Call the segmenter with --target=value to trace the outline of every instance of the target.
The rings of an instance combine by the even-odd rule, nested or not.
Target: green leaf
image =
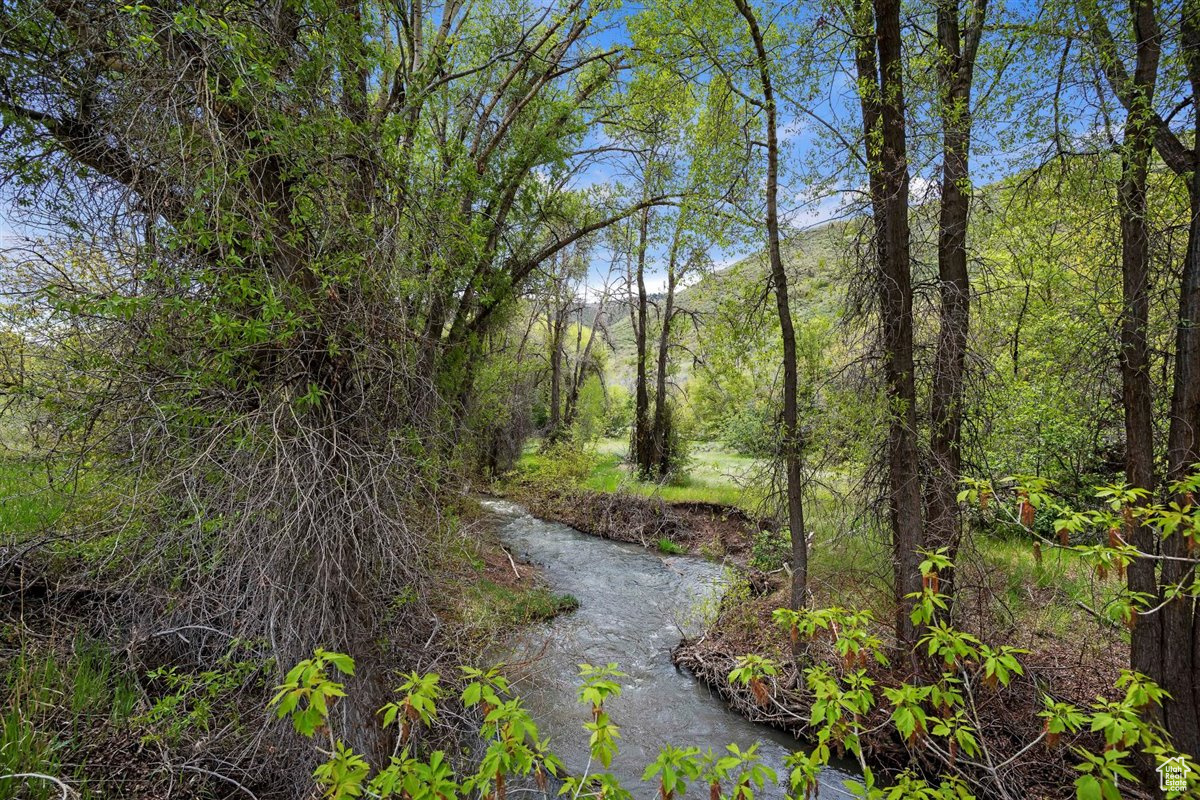
[[[1083,775],[1076,779],[1075,783],[1077,800],[1103,800],[1102,789],[1099,781],[1093,775]]]

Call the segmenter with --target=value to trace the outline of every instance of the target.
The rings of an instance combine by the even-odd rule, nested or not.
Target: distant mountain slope
[[[781,245],[788,276],[793,318],[800,319],[815,316],[837,317],[843,302],[846,287],[839,274],[843,261],[840,257],[846,244],[847,224],[838,221],[790,237]],[[760,299],[768,304],[765,309],[773,314],[774,296],[766,294],[768,269],[766,254],[762,252],[747,257],[729,266],[704,275],[699,281],[676,292],[676,306],[695,314],[696,326],[689,326],[681,344],[692,349],[702,335],[706,319],[732,297],[744,297],[748,304]],[[635,380],[636,340],[626,297],[611,301],[605,311],[609,333],[616,349],[609,360],[608,381],[632,388]],[[666,295],[650,295],[653,322],[650,329],[649,358],[652,373],[657,350],[658,323],[657,314]],[[676,383],[685,380],[693,365],[685,352],[677,349],[673,355],[676,360],[674,372]]]

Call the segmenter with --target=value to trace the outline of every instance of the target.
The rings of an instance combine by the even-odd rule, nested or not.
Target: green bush
[[[571,434],[576,441],[590,445],[603,434],[607,425],[604,388],[599,377],[593,375],[586,380],[580,389],[576,407],[576,416]]]
[[[787,531],[774,532],[766,530],[762,530],[754,535],[751,549],[750,566],[757,569],[772,571],[780,568],[789,561],[791,553],[791,545],[790,536]]]
[[[634,418],[634,399],[632,394],[622,386],[618,385],[609,386],[603,422],[603,434],[608,437],[622,437],[626,435],[632,426]]]
[[[728,448],[739,454],[758,457],[772,456],[776,449],[776,427],[773,417],[767,410],[751,405],[724,416],[721,428],[720,441]]]
[[[230,705],[234,694],[244,687],[254,685],[265,686],[265,674],[273,662],[249,657],[237,643],[208,670],[190,671],[164,667],[150,671],[147,677],[165,691],[155,701],[147,713],[134,719],[148,729],[142,742],[159,742],[173,745],[190,736],[207,734],[215,720],[223,722],[235,714],[235,709]]]
[[[863,777],[845,782],[852,795],[867,800],[922,797],[932,800],[973,800],[976,786],[988,790],[1002,779],[960,769],[984,751],[976,721],[980,716],[977,694],[957,687],[987,685],[986,703],[1010,689],[1016,677],[1026,675],[1020,659],[1027,651],[1005,645],[991,646],[937,618],[942,596],[930,589],[925,595],[930,633],[920,646],[943,662],[947,671],[936,683],[911,682],[878,686],[861,665],[889,663],[887,644],[873,633],[873,615],[839,608],[775,609],[773,624],[797,641],[832,635],[838,659],[804,667],[800,679],[815,699],[813,719],[816,746],[789,754],[782,776],[762,762],[755,744],[744,751],[734,744],[717,751],[665,746],[642,774],[642,780],[657,783],[660,797],[683,796],[690,785],[706,788],[711,797],[752,798],[784,780],[795,798],[812,796],[836,751],[854,757]],[[330,746],[319,748],[324,760],[314,771],[315,788],[330,800],[351,800],[358,797],[395,798],[495,797],[511,778],[529,778],[544,788],[548,776],[563,777],[562,795],[584,798],[630,798],[630,789],[607,771],[618,753],[619,728],[609,714],[608,701],[621,695],[623,673],[615,665],[580,664],[580,722],[588,741],[588,759],[604,769],[570,777],[500,669],[460,668],[461,681],[444,682],[438,673],[408,673],[397,690],[397,699],[379,709],[382,728],[397,727],[395,753],[386,765],[374,765],[343,742],[329,713],[331,702],[347,694],[342,679],[356,674],[352,657],[319,649],[289,672],[270,703],[280,719],[289,718],[296,732]],[[1138,756],[1164,761],[1182,759],[1185,786],[1170,796],[1196,796],[1200,775],[1188,757],[1179,755],[1143,711],[1161,704],[1166,693],[1143,675],[1123,670],[1110,700],[1101,696],[1089,709],[1045,697],[1036,736],[1020,755],[1044,738],[1050,747],[1057,738],[1089,730],[1103,735],[1106,748],[1072,747],[1078,798],[1120,798],[1119,786],[1137,783],[1130,767]],[[463,709],[481,708],[479,734],[485,753],[476,763],[458,772],[442,752],[422,741],[422,731],[432,728],[452,698],[452,685]],[[878,777],[867,764],[861,739],[881,716],[895,735],[930,757],[923,777],[910,769]],[[782,662],[756,652],[739,656],[724,681],[731,690],[746,693],[756,705],[768,706],[781,688]],[[929,553],[928,570],[947,568],[950,560]],[[1033,755],[1015,770],[1045,756]]]
[[[667,477],[671,483],[680,484],[685,479],[692,464],[690,442],[686,435],[688,423],[685,415],[673,404],[668,404],[667,448],[668,460]]]
[[[596,464],[596,454],[593,448],[581,446],[579,442],[568,439],[550,444],[541,452],[526,457],[519,465],[516,477],[517,481],[541,490],[549,490],[567,488],[578,484],[591,474]]]

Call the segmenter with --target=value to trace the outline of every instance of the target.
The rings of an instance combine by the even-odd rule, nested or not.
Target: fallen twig
[[[15,780],[19,779],[23,780],[34,779],[47,781],[56,785],[61,792],[61,796],[62,800],[68,800],[79,797],[78,793],[62,780],[53,776],[41,773],[14,773],[0,776],[0,780]]]
[[[514,573],[518,579],[521,579],[522,577],[512,556],[510,552],[505,548],[502,545],[500,549],[505,553],[509,561]]]

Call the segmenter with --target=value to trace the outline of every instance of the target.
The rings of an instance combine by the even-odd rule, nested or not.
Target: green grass
[[[44,530],[55,522],[66,508],[66,498],[60,493],[49,487],[44,469],[34,461],[13,457],[0,457],[0,529],[19,540]]]
[[[763,459],[743,455],[729,451],[717,443],[692,443],[688,476],[696,484],[718,487],[735,487],[744,482],[766,466]]]
[[[1044,546],[1041,563],[1037,562],[1032,541],[1024,537],[978,532],[971,539],[966,557],[975,557],[1003,578],[998,587],[1003,602],[1015,617],[1050,633],[1065,637],[1078,625],[1082,614],[1089,614],[1090,621],[1096,621],[1085,608],[1093,611],[1115,628],[1125,628],[1116,604],[1124,583],[1113,574],[1102,580],[1078,553]],[[1031,595],[1031,589],[1039,590]]]
[[[568,594],[556,594],[541,585],[530,589],[509,587],[481,577],[471,585],[462,587],[462,594],[459,603],[459,610],[464,619],[473,627],[489,634],[494,634],[533,622],[546,620],[579,607],[578,599]]]
[[[666,537],[660,537],[656,544],[658,550],[665,554],[682,554],[686,552],[685,548],[670,539]]]
[[[570,594],[557,594],[544,587],[538,587],[530,591],[521,593],[515,600],[513,604],[513,615],[519,619],[527,621],[534,621],[550,619],[560,614],[575,610],[579,607],[579,600]]]
[[[555,471],[554,454],[542,453],[540,440],[529,441],[517,466],[526,476],[554,474],[565,485],[572,484],[584,489],[612,493],[620,491],[661,499],[668,502],[688,502],[709,503],[740,508],[752,514],[758,511],[764,497],[761,486],[767,462],[763,459],[737,454],[717,443],[693,441],[689,443],[689,462],[685,473],[669,481],[644,481],[637,478],[627,462],[628,443],[625,438],[601,438],[595,444],[590,461],[579,459],[583,466],[583,473],[572,474],[578,464],[562,465]],[[808,492],[818,507],[831,497],[827,490],[817,487]],[[817,511],[813,520],[821,520],[823,512]]]
[[[758,502],[759,494],[740,485],[762,464],[759,460],[732,453],[712,444],[694,444],[687,473],[670,482],[643,481],[636,479],[625,462],[627,443],[622,439],[600,439],[596,446],[596,455],[590,474],[579,483],[582,488],[607,492],[623,491],[662,499],[669,502],[704,502],[752,509]]]
[[[17,654],[4,677],[9,700],[0,719],[0,775],[31,772],[47,774],[66,779],[86,799],[92,797],[80,768],[68,766],[79,761],[73,755],[83,741],[96,735],[96,725],[121,726],[129,720],[134,710],[137,694],[132,680],[120,672],[108,651],[79,638],[69,655],[47,649],[35,653],[23,650]],[[56,786],[49,781],[0,781],[0,800],[46,800],[62,796]]]

